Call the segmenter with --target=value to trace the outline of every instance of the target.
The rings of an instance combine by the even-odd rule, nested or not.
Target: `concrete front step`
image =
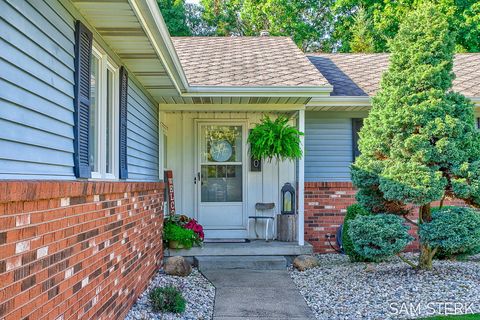
[[[185,249],[177,250],[166,249],[164,253],[165,257],[174,256],[196,257],[201,256],[259,256],[263,255],[270,256],[295,256],[314,253],[312,245],[306,242],[304,246],[300,246],[295,242],[287,242],[273,241],[267,242],[263,240],[252,240],[251,242],[245,243],[205,243],[200,247],[196,247],[186,250]]]
[[[240,269],[263,270],[285,270],[287,266],[287,261],[285,257],[281,256],[195,256],[194,259],[200,271],[223,269]]]

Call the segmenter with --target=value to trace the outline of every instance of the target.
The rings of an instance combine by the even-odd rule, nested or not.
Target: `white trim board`
[[[296,111],[305,109],[305,105],[301,104],[159,104],[160,111],[185,111],[202,112],[207,111],[212,112],[221,111],[244,112],[251,112],[274,111]]]

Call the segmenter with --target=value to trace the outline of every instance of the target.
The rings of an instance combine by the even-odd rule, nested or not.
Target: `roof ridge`
[[[287,36],[268,35],[270,36],[173,36],[170,38],[175,39],[260,39],[283,38],[291,39],[293,37]]]
[[[306,56],[315,56],[328,55],[335,56],[333,55],[341,56],[339,55],[352,56],[359,56],[361,55],[366,56],[384,55],[388,55],[392,54],[389,52],[369,53],[346,53],[342,52],[336,53],[313,52],[311,53],[305,53]],[[455,53],[454,56],[467,55],[480,55],[480,52],[462,52],[458,53]]]
[[[363,55],[367,56],[382,55],[388,55],[391,54],[387,52],[377,53],[346,53],[342,52],[338,53],[330,53],[318,52],[315,52],[311,53],[304,53],[308,56],[327,55]]]

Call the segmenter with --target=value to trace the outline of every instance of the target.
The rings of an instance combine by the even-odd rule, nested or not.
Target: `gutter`
[[[320,107],[327,106],[336,107],[334,106],[343,107],[370,107],[372,102],[371,96],[325,96],[323,97],[315,97],[310,100],[306,106],[307,108],[312,107]],[[470,97],[466,96],[474,103],[475,107],[480,108],[480,97]]]
[[[333,87],[329,84],[324,86],[295,87],[279,86],[246,87],[220,86],[190,86],[188,92],[182,93],[182,97],[199,97],[203,96],[218,97],[239,97],[243,96],[256,97],[306,97],[310,98],[313,96],[328,96],[333,91]]]

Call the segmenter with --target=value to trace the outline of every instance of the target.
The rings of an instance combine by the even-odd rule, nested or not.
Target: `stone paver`
[[[315,319],[313,314],[302,297],[286,270],[259,270],[237,269],[220,269],[216,270],[209,270],[202,272],[213,284],[216,288],[216,292],[214,312],[213,320],[237,320],[241,319],[262,320],[272,319],[279,320],[284,320],[288,319],[299,320]]]

